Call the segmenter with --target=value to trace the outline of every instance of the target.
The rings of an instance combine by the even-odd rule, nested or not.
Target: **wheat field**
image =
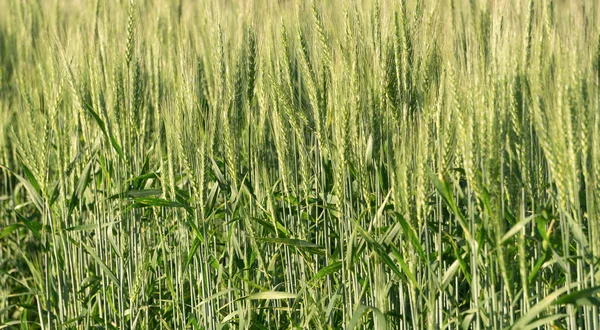
[[[0,329],[600,329],[600,3],[594,0],[310,0],[0,0]]]

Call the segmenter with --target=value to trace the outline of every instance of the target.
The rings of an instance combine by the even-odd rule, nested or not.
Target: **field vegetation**
[[[0,329],[600,329],[600,2],[593,0],[335,0],[323,1],[279,0],[114,0],[0,0]]]

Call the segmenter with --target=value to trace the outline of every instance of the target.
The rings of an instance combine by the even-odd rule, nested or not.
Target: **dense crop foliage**
[[[446,0],[216,1],[166,0],[107,1],[61,0],[0,0],[0,328],[45,329],[354,329],[506,329],[600,329],[600,4],[594,0]]]

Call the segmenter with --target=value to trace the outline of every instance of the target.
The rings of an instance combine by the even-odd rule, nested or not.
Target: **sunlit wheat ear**
[[[135,15],[135,0],[130,0],[129,3],[128,15],[127,26],[127,36],[125,48],[126,65],[129,67],[133,56],[133,49],[136,18]]]
[[[319,43],[322,53],[324,62],[323,66],[328,69],[332,66],[332,58],[330,46],[330,42],[329,37],[325,28],[322,15],[317,6],[316,1],[313,0],[312,5],[312,11],[316,26],[316,28],[319,38]]]

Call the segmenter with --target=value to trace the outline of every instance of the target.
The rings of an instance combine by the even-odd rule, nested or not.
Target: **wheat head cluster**
[[[0,329],[600,329],[600,3],[595,0],[202,0],[0,0]]]

